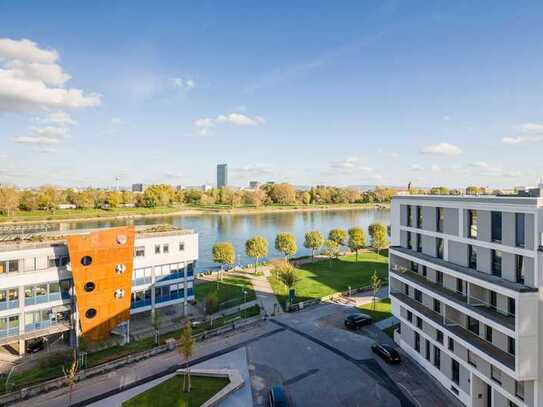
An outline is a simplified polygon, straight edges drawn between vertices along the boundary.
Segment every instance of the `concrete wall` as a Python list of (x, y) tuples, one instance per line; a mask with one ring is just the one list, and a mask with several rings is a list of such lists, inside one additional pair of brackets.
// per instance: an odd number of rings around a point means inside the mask
[(468, 246), (467, 244), (449, 240), (448, 243), (448, 261), (459, 265), (467, 267), (468, 265)]
[(444, 208), (444, 233), (452, 235), (459, 235), (459, 209), (453, 208)]
[(430, 236), (422, 235), (422, 252), (430, 256), (435, 257), (437, 256), (436, 249), (436, 242), (435, 238)]
[(437, 216), (436, 218), (437, 209), (434, 207), (426, 206), (422, 206), (423, 219), (423, 223), (422, 225), (424, 230), (426, 230), (435, 232), (437, 230), (436, 226), (436, 222)]
[(481, 210), (477, 210), (478, 217), (477, 232), (478, 234), (477, 239), (487, 242), (491, 242), (491, 211)]

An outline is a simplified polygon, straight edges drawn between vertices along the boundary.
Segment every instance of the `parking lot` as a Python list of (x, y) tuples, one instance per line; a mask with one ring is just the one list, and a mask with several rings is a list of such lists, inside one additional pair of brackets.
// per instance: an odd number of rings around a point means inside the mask
[(405, 355), (401, 354), (403, 360), (400, 365), (388, 365), (372, 353), (370, 347), (375, 340), (390, 341), (388, 337), (372, 325), (354, 332), (348, 331), (343, 327), (343, 319), (352, 309), (333, 304), (315, 306), (296, 314), (284, 314), (268, 323), (284, 329), (280, 332), (249, 344), (247, 350), (255, 406), (265, 406), (268, 388), (274, 384), (284, 384), (292, 406), (396, 406), (409, 407), (462, 406), (459, 402)]

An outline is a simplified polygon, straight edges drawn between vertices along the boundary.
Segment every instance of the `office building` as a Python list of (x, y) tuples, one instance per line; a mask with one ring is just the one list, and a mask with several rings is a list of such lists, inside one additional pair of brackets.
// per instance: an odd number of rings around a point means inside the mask
[(250, 181), (249, 184), (249, 189), (251, 189), (255, 190), (259, 188), (261, 184), (259, 183), (261, 182), (255, 181)]
[(198, 254), (198, 235), (192, 231), (161, 227), (134, 228), (134, 226), (116, 228), (72, 231), (60, 237), (46, 232), (32, 239), (0, 242), (0, 346), (9, 345), (21, 354), (25, 352), (25, 341), (36, 338), (46, 338), (50, 343), (64, 339), (67, 344), (77, 346), (81, 337), (91, 341), (99, 341), (114, 333), (120, 335), (124, 341), (129, 340), (131, 315), (174, 305), (179, 313), (185, 313), (187, 301), (194, 299), (193, 288), (193, 273)]
[(139, 192), (143, 193), (145, 188), (145, 185), (141, 183), (135, 183), (137, 184), (132, 184), (132, 192)]
[(389, 287), (393, 313), (402, 323), (394, 335), (395, 341), (425, 369), (466, 406), (482, 407), (543, 406), (542, 340), (541, 307), (539, 288), (542, 284), (541, 242), (543, 230), (543, 198), (510, 196), (505, 197), (479, 196), (413, 196), (394, 196), (391, 211), (392, 241), (390, 251)]
[(226, 164), (218, 164), (217, 167), (217, 188), (221, 188), (229, 186), (228, 185), (228, 165)]

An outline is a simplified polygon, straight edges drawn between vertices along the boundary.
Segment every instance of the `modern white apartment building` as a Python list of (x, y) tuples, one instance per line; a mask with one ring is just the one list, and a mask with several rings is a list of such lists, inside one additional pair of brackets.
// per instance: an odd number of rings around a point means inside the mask
[(38, 236), (27, 236), (27, 240), (0, 242), (0, 346), (9, 345), (21, 354), (25, 351), (25, 341), (39, 337), (45, 337), (52, 341), (63, 335), (68, 343), (75, 345), (79, 336), (87, 336), (92, 340), (99, 340), (121, 325), (128, 331), (130, 315), (173, 305), (182, 306), (193, 299), (193, 273), (198, 254), (198, 235), (192, 231), (160, 227), (143, 228), (125, 227), (67, 232), (60, 237), (50, 233), (43, 233)]
[(543, 383), (541, 303), (539, 287), (543, 285), (541, 250), (543, 227), (543, 197), (517, 197), (417, 196), (395, 196), (392, 201), (389, 287), (393, 313), (402, 322), (395, 334), (395, 341), (424, 368), (467, 406), (482, 407), (543, 406)]

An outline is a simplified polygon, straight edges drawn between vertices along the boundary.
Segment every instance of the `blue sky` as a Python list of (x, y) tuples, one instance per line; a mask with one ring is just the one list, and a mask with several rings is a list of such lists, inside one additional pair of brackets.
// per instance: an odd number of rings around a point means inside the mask
[(533, 185), (543, 173), (543, 45), (542, 2), (448, 1), (257, 2), (131, 2), (0, 1), (0, 182), (30, 185), (49, 183), (74, 186), (113, 185), (118, 175), (122, 184), (160, 182), (185, 185), (215, 183), (215, 163), (228, 162), (232, 184), (245, 185), (250, 179), (284, 181), (300, 184), (340, 184), (435, 185), (460, 186), (470, 184), (494, 186)]

